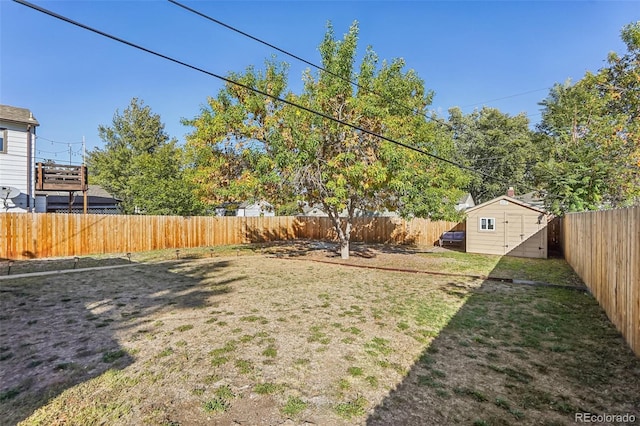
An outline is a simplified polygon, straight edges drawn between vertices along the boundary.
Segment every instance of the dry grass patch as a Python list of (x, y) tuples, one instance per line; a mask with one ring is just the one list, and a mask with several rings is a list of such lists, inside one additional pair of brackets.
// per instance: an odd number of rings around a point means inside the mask
[[(402, 420), (401, 412), (421, 414), (419, 419), (436, 424), (481, 421), (491, 424), (529, 422), (539, 418), (566, 422), (573, 408), (628, 407), (637, 402), (640, 368), (590, 296), (573, 291), (510, 286), (467, 279), (358, 269), (305, 261), (291, 261), (257, 253), (235, 249), (225, 255), (169, 260), (150, 253), (146, 258), (164, 261), (125, 268), (0, 282), (0, 375), (0, 417), (9, 423), (46, 424), (65, 418), (71, 424), (231, 424), (281, 423), (289, 420), (319, 424), (384, 424), (388, 412)], [(419, 265), (427, 254), (378, 253), (366, 262), (397, 262), (397, 256)], [(403, 418), (408, 425), (417, 419)]]
[[(322, 423), (356, 421), (381, 401), (387, 391), (399, 383), (428, 341), (411, 334), (431, 320), (433, 328), (443, 326), (464, 300), (449, 294), (450, 283), (428, 277), (408, 277), (401, 274), (342, 270), (333, 266), (255, 256), (164, 261), (158, 264), (135, 265), (125, 270), (94, 271), (91, 275), (72, 274), (3, 282), (3, 341), (14, 342), (3, 349), (3, 396), (0, 415), (15, 422), (24, 419), (28, 425), (65, 416), (78, 424), (93, 419), (95, 415), (113, 424), (178, 422), (184, 424), (205, 424), (212, 415), (222, 422), (247, 413), (274, 421), (290, 416)], [(100, 409), (75, 402), (79, 391), (98, 394), (105, 402)], [(345, 375), (354, 380), (349, 390), (337, 393), (334, 383)], [(125, 380), (126, 386), (104, 386), (110, 370)], [(402, 320), (412, 327), (402, 331), (393, 325)], [(357, 401), (352, 410), (335, 408)], [(227, 386), (234, 397), (219, 395)], [(42, 362), (36, 367), (28, 367), (36, 360)], [(354, 367), (347, 373), (344, 362)], [(463, 283), (466, 290), (475, 284)]]

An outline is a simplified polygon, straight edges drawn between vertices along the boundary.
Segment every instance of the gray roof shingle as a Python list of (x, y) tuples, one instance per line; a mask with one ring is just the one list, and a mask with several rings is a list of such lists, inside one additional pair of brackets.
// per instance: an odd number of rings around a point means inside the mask
[(39, 124), (29, 109), (16, 107), (7, 105), (0, 105), (0, 120), (10, 121), (19, 123), (32, 124), (38, 126)]

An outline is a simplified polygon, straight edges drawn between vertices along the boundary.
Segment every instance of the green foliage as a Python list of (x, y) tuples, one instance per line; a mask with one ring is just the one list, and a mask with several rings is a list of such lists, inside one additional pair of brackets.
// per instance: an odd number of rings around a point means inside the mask
[(542, 121), (538, 129), (541, 143), (545, 148), (547, 161), (540, 164), (536, 172), (539, 180), (545, 187), (549, 195), (546, 201), (548, 208), (555, 213), (628, 206), (640, 201), (640, 44), (640, 21), (622, 28), (622, 38), (628, 49), (627, 54), (621, 57), (614, 53), (609, 55), (608, 65), (594, 74), (589, 72), (575, 84), (556, 84), (545, 101)]
[(299, 397), (292, 397), (290, 396), (287, 401), (286, 405), (282, 408), (282, 412), (287, 415), (294, 416), (305, 410), (308, 404)]
[(358, 396), (355, 400), (342, 403), (336, 405), (335, 408), (336, 413), (341, 417), (348, 419), (359, 416), (364, 416), (366, 413), (366, 406), (368, 405), (368, 401), (362, 396)]
[(269, 345), (262, 353), (265, 357), (274, 358), (277, 356), (277, 350), (275, 346), (271, 345)]
[(222, 398), (217, 397), (213, 399), (205, 402), (203, 405), (204, 410), (209, 413), (212, 412), (224, 412), (230, 408), (230, 403)]
[[(363, 212), (398, 211), (403, 215), (439, 219), (456, 217), (454, 203), (463, 193), (457, 189), (467, 183), (464, 174), (457, 168), (424, 155), (384, 141), (367, 133), (338, 123), (228, 83), (215, 98), (209, 98), (208, 104), (195, 119), (183, 122), (195, 128), (186, 141), (193, 166), (190, 176), (198, 186), (201, 199), (210, 204), (268, 197), (278, 211), (293, 212), (293, 200), (319, 206), (330, 216), (343, 248), (348, 248), (353, 218)], [(376, 54), (369, 48), (358, 67), (356, 60), (358, 26), (354, 23), (342, 40), (337, 40), (330, 25), (319, 48), (325, 71), (303, 73), (304, 89), (299, 95), (287, 91), (287, 66), (271, 60), (266, 62), (264, 71), (249, 67), (243, 74), (231, 73), (229, 78), (324, 114), (446, 158), (453, 158), (454, 148), (450, 135), (424, 117), (433, 95), (413, 70), (404, 71), (405, 63), (400, 59), (379, 63)], [(347, 81), (358, 81), (357, 89)]]
[(20, 391), (18, 388), (11, 388), (5, 391), (1, 392), (0, 393), (0, 402), (3, 402), (11, 399), (17, 397), (15, 396), (19, 395)]
[(283, 389), (283, 386), (272, 383), (266, 382), (268, 383), (260, 383), (255, 385), (253, 389), (255, 393), (263, 395), (272, 394), (278, 392)]
[(207, 412), (224, 412), (231, 408), (231, 400), (236, 396), (231, 389), (229, 385), (222, 385), (215, 390), (215, 396), (213, 399), (206, 401), (203, 405), (204, 410)]
[[(193, 127), (194, 131), (188, 136), (186, 148), (191, 167), (188, 174), (190, 179), (196, 184), (198, 197), (206, 203), (213, 206), (226, 202), (239, 203), (243, 201), (269, 197), (269, 201), (279, 206), (292, 199), (292, 192), (286, 187), (274, 164), (274, 157), (265, 151), (272, 133), (278, 131), (278, 121), (283, 107), (269, 98), (232, 84), (228, 84), (218, 94), (216, 98), (208, 97), (208, 107), (202, 109), (200, 115), (192, 120), (184, 120), (183, 123)], [(271, 60), (266, 62), (264, 72), (252, 66), (248, 67), (244, 73), (230, 73), (228, 77), (235, 81), (279, 97), (283, 97), (287, 82), (287, 66)]]
[(226, 400), (233, 399), (235, 396), (229, 385), (222, 385), (216, 389), (215, 394), (218, 397)]
[(159, 115), (153, 114), (150, 107), (144, 105), (143, 101), (133, 98), (130, 104), (121, 115), (117, 110), (114, 115), (111, 126), (99, 126), (99, 136), (105, 144), (104, 149), (97, 148), (88, 153), (88, 164), (90, 181), (100, 185), (118, 199), (122, 200), (121, 207), (126, 214), (140, 213), (162, 215), (190, 215), (203, 212), (203, 206), (193, 195), (193, 184), (184, 179), (183, 154), (175, 139), (170, 139), (165, 132)]
[(164, 357), (172, 355), (174, 352), (174, 351), (171, 347), (167, 347), (156, 355), (158, 357)]
[(474, 389), (463, 387), (461, 388), (457, 387), (453, 389), (455, 394), (461, 395), (468, 396), (478, 402), (484, 402), (488, 400), (486, 396), (481, 392), (475, 389)]
[(235, 365), (238, 370), (241, 374), (248, 374), (252, 373), (254, 368), (252, 362), (248, 360), (239, 359), (235, 361)]
[(348, 374), (354, 377), (362, 376), (364, 373), (362, 368), (361, 367), (353, 366), (347, 369)]
[(394, 351), (390, 346), (390, 340), (378, 337), (374, 337), (371, 341), (365, 344), (364, 346), (366, 350), (371, 351), (372, 355), (380, 354), (385, 356), (390, 354)]
[(102, 361), (106, 363), (111, 363), (122, 357), (126, 355), (126, 352), (123, 350), (116, 350), (114, 351), (108, 351), (104, 353), (103, 352)]
[(532, 169), (538, 158), (537, 151), (532, 141), (532, 133), (529, 129), (529, 122), (526, 116), (522, 114), (512, 117), (493, 108), (484, 107), (480, 110), (464, 116), (458, 108), (449, 109), (449, 119), (457, 149), (461, 157), (460, 161), (471, 168), (496, 178), (492, 179), (478, 174), (474, 174), (467, 188), (477, 203), (481, 203), (506, 193), (507, 186), (512, 186), (516, 188), (532, 185)]

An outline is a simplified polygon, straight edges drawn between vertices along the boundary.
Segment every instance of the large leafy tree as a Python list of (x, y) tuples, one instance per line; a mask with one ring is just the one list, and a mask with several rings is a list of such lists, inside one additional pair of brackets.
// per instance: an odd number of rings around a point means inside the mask
[(623, 27), (622, 37), (629, 51), (621, 57), (614, 53), (609, 55), (607, 66), (595, 73), (588, 72), (581, 80), (574, 84), (556, 84), (545, 101), (542, 121), (538, 128), (539, 136), (545, 148), (548, 161), (541, 163), (536, 171), (540, 181), (548, 193), (547, 206), (556, 213), (626, 206), (640, 202), (640, 22)]
[(524, 114), (509, 116), (494, 108), (485, 107), (464, 116), (458, 107), (449, 110), (449, 121), (457, 149), (463, 162), (469, 167), (484, 174), (475, 174), (469, 184), (468, 189), (475, 201), (481, 203), (504, 194), (509, 185), (521, 190), (525, 190), (533, 185), (532, 170), (538, 158), (538, 154), (532, 141), (532, 133), (529, 128), (529, 121)]
[[(293, 197), (294, 190), (285, 183), (284, 176), (275, 164), (275, 154), (270, 144), (273, 135), (281, 130), (282, 125), (283, 105), (238, 85), (227, 84), (215, 98), (209, 97), (207, 107), (203, 107), (199, 116), (191, 120), (183, 120), (184, 124), (191, 126), (195, 129), (187, 138), (186, 148), (190, 166), (187, 172), (191, 181), (195, 183), (197, 196), (206, 204), (212, 206), (227, 202), (237, 202), (267, 198), (278, 207)], [(276, 97), (283, 97), (287, 84), (286, 65), (267, 60), (265, 71), (250, 67), (243, 73), (229, 73), (228, 78), (246, 86), (251, 87)]]
[(88, 164), (91, 181), (100, 185), (122, 201), (121, 206), (125, 214), (139, 213), (163, 215), (188, 215), (201, 213), (204, 207), (194, 195), (194, 187), (191, 182), (184, 179), (183, 152), (165, 132), (159, 115), (153, 113), (150, 107), (145, 105), (143, 101), (134, 98), (123, 112), (115, 111), (111, 126), (99, 126), (99, 135), (104, 143), (104, 148), (96, 148), (88, 154)]
[[(195, 166), (192, 177), (201, 186), (201, 197), (211, 203), (266, 196), (278, 205), (295, 199), (319, 206), (329, 215), (340, 241), (342, 257), (348, 257), (353, 218), (365, 211), (396, 210), (403, 214), (439, 219), (455, 217), (454, 203), (462, 193), (458, 189), (466, 183), (465, 176), (459, 169), (423, 154), (384, 141), (369, 132), (374, 132), (442, 157), (451, 157), (454, 150), (450, 135), (424, 118), (433, 93), (425, 90), (423, 81), (411, 70), (405, 72), (402, 59), (379, 63), (375, 54), (369, 47), (358, 67), (356, 60), (358, 26), (354, 23), (343, 39), (337, 40), (330, 25), (319, 48), (324, 70), (303, 73), (304, 88), (301, 94), (294, 94), (287, 90), (287, 66), (269, 60), (264, 70), (249, 68), (242, 74), (231, 73), (230, 79), (302, 106), (308, 111), (275, 100), (230, 83), (214, 98), (210, 98), (199, 116), (184, 123), (195, 127), (187, 141)], [(353, 128), (328, 119), (327, 116), (352, 124)], [(324, 118), (307, 110), (320, 112)]]

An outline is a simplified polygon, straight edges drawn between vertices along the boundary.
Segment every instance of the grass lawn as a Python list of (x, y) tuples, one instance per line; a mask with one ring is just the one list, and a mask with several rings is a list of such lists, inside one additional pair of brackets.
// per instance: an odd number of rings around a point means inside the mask
[[(640, 414), (640, 363), (589, 294), (572, 290), (523, 286), (474, 279), (364, 269), (314, 262), (318, 260), (338, 261), (330, 252), (280, 244), (273, 247), (245, 246), (211, 250), (182, 250), (177, 260), (175, 251), (133, 254), (131, 267), (0, 281), (0, 417), (4, 424), (152, 424), (161, 425), (314, 423), (319, 424), (572, 424), (574, 412)], [(353, 264), (486, 275), (504, 274), (513, 277), (563, 284), (575, 283), (576, 277), (563, 261), (511, 259), (451, 252), (424, 253), (417, 250), (388, 250), (383, 246), (358, 249), (351, 260)], [(28, 263), (15, 263), (15, 273), (31, 270)]]

